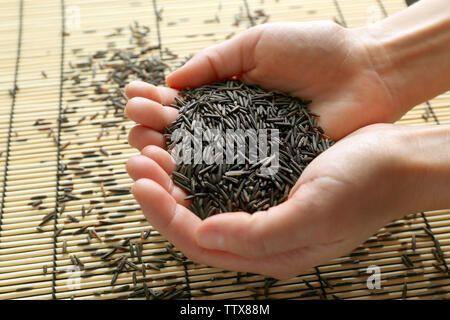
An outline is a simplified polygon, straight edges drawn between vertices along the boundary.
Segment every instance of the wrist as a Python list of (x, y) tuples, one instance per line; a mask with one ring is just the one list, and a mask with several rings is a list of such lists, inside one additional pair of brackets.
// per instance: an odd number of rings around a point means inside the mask
[(374, 68), (391, 94), (394, 105), (392, 113), (397, 120), (412, 107), (450, 89), (450, 59), (448, 59), (450, 52), (450, 17), (448, 13), (448, 0), (423, 0), (411, 7), (395, 15), (374, 24), (353, 30), (358, 34)]
[(401, 150), (397, 154), (400, 159), (402, 176), (405, 199), (405, 208), (408, 208), (408, 213), (450, 208), (450, 125), (442, 125), (438, 126), (408, 127), (399, 131), (399, 147)]

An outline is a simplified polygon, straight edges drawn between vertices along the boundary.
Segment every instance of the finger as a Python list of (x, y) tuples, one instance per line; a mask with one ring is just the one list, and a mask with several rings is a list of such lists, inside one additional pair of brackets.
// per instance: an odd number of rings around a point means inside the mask
[(132, 191), (149, 223), (188, 257), (196, 262), (220, 267), (231, 270), (255, 270), (251, 260), (215, 250), (209, 250), (201, 248), (197, 245), (194, 235), (196, 230), (202, 222), (199, 218), (186, 208), (177, 204), (173, 197), (163, 188), (158, 183), (148, 179), (139, 179), (132, 187)]
[(153, 160), (145, 156), (141, 155), (134, 155), (127, 160), (126, 167), (127, 171), (132, 179), (136, 181), (137, 180), (143, 178), (151, 179), (156, 182), (160, 185), (166, 190), (171, 193), (173, 187), (173, 183), (168, 174)]
[(165, 87), (157, 86), (141, 81), (133, 81), (126, 86), (125, 91), (126, 94), (129, 99), (136, 97), (142, 97), (159, 103), (163, 105), (169, 105), (176, 102), (174, 98), (177, 96), (178, 91), (174, 89)]
[(171, 174), (176, 168), (176, 163), (170, 154), (165, 150), (164, 149), (154, 145), (149, 145), (142, 149), (141, 153), (146, 156), (157, 162), (160, 167), (168, 174)]
[(139, 97), (134, 97), (128, 101), (126, 107), (125, 112), (128, 118), (136, 122), (158, 131), (162, 132), (166, 126), (168, 126), (174, 121), (175, 121), (178, 115), (178, 110), (174, 108), (170, 107), (164, 107), (159, 103), (145, 98)]
[[(156, 146), (147, 146), (140, 152), (144, 155), (155, 161), (167, 174), (171, 174), (176, 169), (177, 165), (171, 155), (165, 150)], [(191, 203), (191, 201), (183, 199), (188, 195), (186, 191), (179, 187), (174, 184), (172, 191), (172, 195), (178, 203), (186, 207)]]
[(145, 147), (149, 145), (153, 145), (157, 146), (161, 148), (165, 148), (166, 144), (164, 136), (161, 133), (141, 125), (137, 125), (130, 130), (128, 137), (128, 141), (131, 146), (139, 150), (141, 150)]
[(310, 187), (306, 184), (299, 189), (295, 195), (285, 202), (266, 211), (257, 212), (252, 215), (242, 212), (219, 214), (205, 220), (198, 230), (196, 237), (199, 245), (204, 248), (222, 250), (247, 257), (262, 257), (284, 252), (316, 243), (320, 239), (326, 239), (331, 231), (333, 226), (329, 219), (320, 210), (320, 200), (312, 201), (310, 199), (320, 199), (327, 202), (324, 195), (317, 194), (317, 188)]
[(252, 28), (238, 36), (217, 45), (212, 46), (201, 51), (192, 58), (183, 66), (179, 69), (175, 71), (167, 77), (167, 85), (173, 88), (180, 89), (186, 87), (195, 87), (212, 82), (216, 80), (220, 80), (245, 73), (254, 68), (254, 54), (255, 48), (262, 34), (263, 26)]
[[(176, 163), (170, 154), (165, 150), (154, 145), (150, 145), (141, 150), (141, 154), (146, 156), (153, 160), (169, 175), (176, 169)], [(174, 185), (172, 191), (172, 195), (178, 203), (184, 206), (188, 206), (191, 201), (183, 199), (188, 195), (181, 187)]]
[(128, 173), (133, 180), (138, 180), (144, 178), (150, 179), (157, 183), (165, 189), (168, 193), (172, 195), (176, 202), (184, 206), (188, 206), (190, 202), (184, 199), (187, 195), (182, 189), (175, 185), (172, 180), (167, 173), (157, 162), (150, 158), (146, 156), (142, 155), (136, 155), (131, 157), (130, 157), (126, 164), (126, 168)]

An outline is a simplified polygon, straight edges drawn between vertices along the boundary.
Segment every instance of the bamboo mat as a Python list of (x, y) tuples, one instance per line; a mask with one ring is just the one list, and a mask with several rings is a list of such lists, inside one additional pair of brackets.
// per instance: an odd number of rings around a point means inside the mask
[[(450, 283), (446, 260), (450, 253), (450, 210), (414, 214), (390, 223), (350, 254), (310, 270), (298, 277), (284, 281), (276, 281), (258, 275), (226, 271), (192, 263), (149, 226), (128, 189), (132, 182), (125, 170), (126, 159), (137, 152), (127, 144), (126, 133), (134, 124), (124, 118), (120, 111), (105, 113), (107, 101), (93, 98), (101, 96), (91, 83), (105, 79), (108, 70), (99, 68), (96, 75), (84, 68), (87, 58), (99, 50), (130, 47), (128, 27), (136, 20), (150, 29), (147, 40), (155, 48), (148, 53), (164, 60), (168, 67), (164, 72), (168, 72), (192, 53), (237, 34), (253, 24), (280, 21), (332, 20), (349, 27), (357, 27), (393, 14), (406, 7), (402, 0), (278, 0), (185, 1), (181, 0), (102, 1), (98, 0), (13, 0), (0, 3), (0, 32), (2, 43), (0, 50), (0, 285), (0, 299), (139, 299), (152, 298), (171, 299), (320, 299), (425, 299), (449, 297)], [(448, 92), (411, 110), (398, 123), (417, 124), (450, 123), (450, 96)], [(367, 267), (377, 265), (381, 272), (381, 289), (367, 288)], [(130, 262), (115, 275), (121, 256), (127, 256)], [(47, 215), (49, 221), (37, 229)], [(141, 267), (146, 266), (144, 277)]]

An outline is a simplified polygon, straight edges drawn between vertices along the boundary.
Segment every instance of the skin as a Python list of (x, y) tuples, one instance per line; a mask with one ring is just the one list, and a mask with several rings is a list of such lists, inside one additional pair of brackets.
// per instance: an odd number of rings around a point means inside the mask
[[(127, 161), (127, 170), (135, 182), (132, 191), (149, 222), (154, 227), (193, 261), (230, 270), (258, 273), (281, 279), (293, 277), (314, 266), (346, 254), (368, 238), (389, 221), (409, 213), (450, 207), (450, 155), (450, 126), (414, 127), (374, 123), (395, 121), (414, 105), (450, 88), (450, 65), (448, 57), (450, 38), (446, 17), (441, 14), (446, 1), (428, 0), (422, 2), (380, 24), (358, 29), (346, 29), (329, 22), (268, 24), (252, 28), (233, 39), (203, 50), (167, 78), (168, 87), (157, 87), (141, 82), (133, 82), (125, 89), (129, 99), (126, 109), (127, 117), (139, 123), (129, 134), (129, 143), (142, 152)], [(320, 115), (319, 122), (329, 136), (340, 141), (315, 159), (305, 170), (291, 191), (289, 200), (275, 207), (250, 215), (244, 212), (223, 213), (202, 221), (187, 208), (186, 193), (172, 183), (169, 175), (177, 165), (164, 149), (163, 129), (177, 118), (177, 110), (169, 106), (180, 88), (197, 86), (229, 77), (239, 77), (246, 83), (256, 83), (269, 90), (278, 90), (312, 100), (311, 110)], [(408, 33), (411, 28), (408, 24), (425, 10), (419, 6), (425, 6), (427, 16), (422, 26), (416, 26), (417, 31)], [(418, 45), (408, 51), (407, 46), (427, 40), (430, 49), (424, 57)], [(422, 77), (413, 76), (425, 70), (433, 74)], [(430, 30), (442, 30), (430, 37)], [(411, 93), (409, 88), (422, 88)], [(440, 61), (439, 68), (432, 67)], [(430, 10), (436, 14), (430, 18)]]

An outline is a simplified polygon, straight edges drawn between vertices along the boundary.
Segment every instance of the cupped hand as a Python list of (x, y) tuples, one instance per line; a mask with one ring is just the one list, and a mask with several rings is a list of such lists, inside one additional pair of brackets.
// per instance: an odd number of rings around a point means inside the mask
[(171, 87), (177, 89), (200, 86), (216, 80), (221, 80), (232, 77), (239, 77), (246, 83), (257, 84), (268, 90), (276, 90), (305, 99), (312, 100), (310, 107), (313, 112), (321, 116), (319, 123), (331, 138), (339, 139), (351, 132), (368, 124), (395, 121), (403, 114), (397, 110), (399, 103), (387, 85), (384, 72), (389, 69), (390, 61), (379, 43), (373, 40), (365, 28), (347, 29), (328, 21), (303, 23), (276, 23), (266, 24), (251, 28), (234, 38), (214, 46), (208, 47), (196, 55), (182, 67), (167, 77), (167, 84)]
[(132, 119), (143, 125), (134, 128), (130, 134), (141, 149), (148, 142), (163, 146), (163, 141), (156, 141), (157, 137), (152, 130), (162, 130), (163, 126), (176, 119), (177, 110), (169, 107), (160, 108), (157, 102), (167, 105), (172, 102), (179, 89), (207, 84), (216, 80), (238, 77), (246, 83), (257, 84), (268, 90), (276, 90), (313, 101), (309, 106), (312, 111), (320, 116), (318, 122), (328, 136), (336, 140), (368, 124), (384, 122), (392, 122), (400, 118), (402, 114), (397, 97), (393, 95), (385, 80), (386, 70), (391, 68), (389, 58), (381, 46), (365, 28), (347, 29), (328, 21), (303, 23), (278, 23), (266, 24), (251, 28), (234, 38), (203, 50), (188, 61), (185, 65), (168, 76), (167, 83), (171, 88), (162, 87), (158, 90), (149, 90), (147, 84), (136, 81), (127, 86), (127, 94), (130, 99), (127, 109), (134, 109)]
[(163, 128), (171, 123), (176, 117), (176, 110), (165, 105), (172, 103), (177, 92), (169, 88), (161, 88), (143, 83), (136, 83), (127, 89), (128, 97), (141, 96), (130, 100), (126, 110), (128, 116), (141, 124), (130, 133), (129, 140), (131, 145), (141, 150), (141, 154), (128, 159), (127, 168), (130, 175), (136, 182), (131, 189), (150, 224), (192, 260), (204, 264), (231, 270), (258, 273), (282, 279), (297, 275), (311, 267), (348, 253), (378, 230), (383, 225), (397, 216), (400, 211), (405, 214), (409, 205), (414, 212), (413, 200), (405, 199), (405, 188), (414, 184), (408, 177), (401, 155), (406, 141), (403, 132), (411, 129), (393, 125), (375, 125), (363, 128), (341, 140), (319, 156), (307, 167), (294, 187), (287, 201), (266, 211), (257, 212), (251, 215), (243, 212), (223, 213), (202, 221), (188, 209), (188, 203), (184, 198), (187, 194), (173, 183), (170, 176), (176, 165), (169, 153), (165, 150)]

